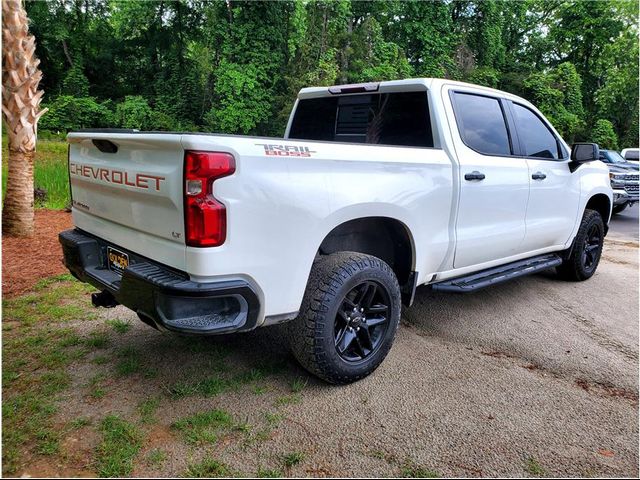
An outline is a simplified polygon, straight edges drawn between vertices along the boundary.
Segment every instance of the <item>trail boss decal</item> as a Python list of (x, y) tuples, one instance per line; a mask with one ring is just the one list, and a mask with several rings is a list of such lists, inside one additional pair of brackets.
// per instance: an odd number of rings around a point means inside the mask
[(160, 191), (160, 183), (165, 180), (165, 177), (105, 168), (101, 167), (97, 167), (69, 162), (69, 168), (70, 174), (76, 176), (81, 176), (91, 178), (109, 183), (125, 185), (143, 189), (150, 189)]
[(276, 156), (306, 157), (311, 157), (313, 153), (317, 153), (315, 151), (311, 151), (308, 146), (285, 145), (268, 144), (255, 144), (263, 147), (265, 155)]

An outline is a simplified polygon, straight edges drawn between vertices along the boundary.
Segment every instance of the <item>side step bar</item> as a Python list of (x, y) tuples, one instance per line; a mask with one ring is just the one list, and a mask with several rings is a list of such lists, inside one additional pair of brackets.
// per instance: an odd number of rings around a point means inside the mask
[(562, 259), (556, 254), (546, 254), (514, 262), (485, 270), (468, 275), (436, 283), (431, 285), (432, 289), (436, 291), (465, 293), (471, 292), (516, 278), (538, 272), (558, 266), (562, 263)]

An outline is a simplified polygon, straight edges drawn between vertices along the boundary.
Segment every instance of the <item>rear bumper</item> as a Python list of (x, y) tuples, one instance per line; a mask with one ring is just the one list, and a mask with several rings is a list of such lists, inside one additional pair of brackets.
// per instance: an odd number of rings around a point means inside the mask
[[(260, 306), (258, 297), (248, 282), (240, 280), (230, 280), (211, 283), (199, 283), (190, 281), (187, 275), (159, 264), (76, 229), (64, 231), (59, 234), (64, 256), (64, 264), (75, 277), (113, 295), (116, 301), (139, 314), (144, 321), (160, 329), (183, 333), (208, 335), (250, 330), (256, 327)], [(130, 263), (121, 276), (107, 268), (106, 246), (112, 246), (128, 254)]]

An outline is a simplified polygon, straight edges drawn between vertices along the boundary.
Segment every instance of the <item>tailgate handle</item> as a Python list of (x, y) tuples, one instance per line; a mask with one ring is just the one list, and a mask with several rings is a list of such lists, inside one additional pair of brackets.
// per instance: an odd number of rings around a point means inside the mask
[(117, 153), (118, 149), (118, 146), (110, 140), (100, 139), (93, 139), (92, 142), (101, 152), (106, 153)]

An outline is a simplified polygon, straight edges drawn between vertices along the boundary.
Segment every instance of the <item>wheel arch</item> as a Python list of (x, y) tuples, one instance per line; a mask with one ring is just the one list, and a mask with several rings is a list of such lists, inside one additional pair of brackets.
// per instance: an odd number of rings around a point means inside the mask
[(317, 255), (327, 255), (343, 251), (352, 251), (375, 256), (386, 262), (393, 270), (401, 287), (403, 302), (408, 305), (412, 302), (416, 284), (417, 276), (415, 271), (416, 255), (414, 238), (408, 226), (396, 218), (384, 216), (368, 216), (349, 219), (337, 225), (325, 235), (317, 251)]
[(585, 210), (590, 209), (597, 211), (601, 216), (603, 220), (605, 227), (605, 234), (607, 233), (612, 209), (612, 204), (611, 200), (607, 194), (601, 193), (596, 193), (589, 198), (585, 206)]

